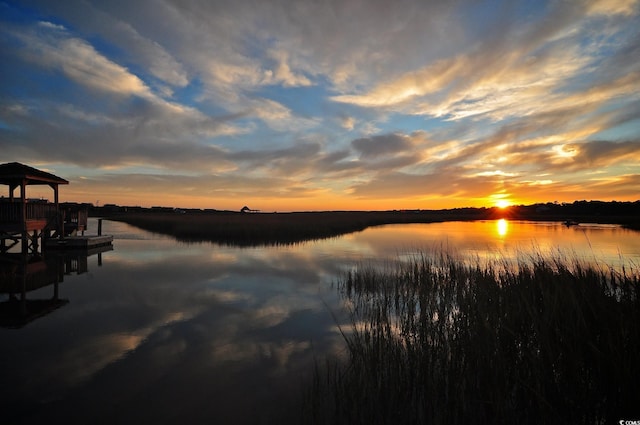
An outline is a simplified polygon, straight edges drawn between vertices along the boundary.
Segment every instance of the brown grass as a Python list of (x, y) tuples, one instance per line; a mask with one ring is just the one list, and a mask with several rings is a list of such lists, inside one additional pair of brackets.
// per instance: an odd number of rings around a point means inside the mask
[(468, 220), (485, 218), (480, 213), (422, 212), (308, 212), (286, 213), (239, 213), (231, 212), (197, 213), (136, 212), (119, 214), (108, 218), (112, 220), (124, 222), (149, 231), (173, 236), (182, 241), (210, 241), (224, 244), (246, 246), (287, 244), (316, 239), (328, 238), (363, 230), (371, 226), (400, 223), (425, 223), (452, 220)]

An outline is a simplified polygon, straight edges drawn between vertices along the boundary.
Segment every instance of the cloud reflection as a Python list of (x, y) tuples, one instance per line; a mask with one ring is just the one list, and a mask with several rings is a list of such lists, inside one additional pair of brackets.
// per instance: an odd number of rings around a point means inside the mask
[(572, 249), (588, 235), (591, 245), (589, 252), (572, 250), (580, 258), (591, 258), (597, 251), (599, 258), (608, 259), (640, 252), (636, 238), (623, 237), (624, 229), (585, 227), (576, 231), (555, 223), (490, 222), (444, 223), (377, 227), (338, 238), (284, 247), (233, 248), (207, 244), (185, 244), (149, 234), (134, 238), (135, 229), (108, 221), (105, 226), (127, 238), (115, 240), (115, 250), (105, 254), (100, 268), (91, 257), (88, 274), (66, 277), (59, 291), (71, 300), (67, 306), (16, 333), (0, 333), (4, 349), (0, 354), (0, 363), (13, 365), (3, 376), (17, 385), (0, 391), (4, 400), (36, 407), (34, 415), (63, 418), (74, 412), (77, 423), (90, 422), (97, 417), (113, 422), (136, 416), (141, 421), (168, 419), (179, 415), (181, 421), (195, 422), (205, 417), (225, 422), (250, 423), (263, 411), (256, 406), (276, 407), (275, 399), (297, 394), (315, 359), (328, 355), (343, 356), (344, 346), (339, 326), (347, 330), (348, 315), (331, 282), (352, 267), (393, 266), (393, 261), (426, 251), (440, 250), (454, 254), (471, 254), (479, 258), (495, 258), (496, 253), (519, 255), (532, 246), (533, 236), (538, 247), (546, 250), (559, 246)]

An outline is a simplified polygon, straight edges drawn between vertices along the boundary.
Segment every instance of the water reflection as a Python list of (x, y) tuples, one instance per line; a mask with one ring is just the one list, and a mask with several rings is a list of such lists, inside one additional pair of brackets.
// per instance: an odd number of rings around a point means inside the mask
[(425, 224), (391, 225), (368, 229), (362, 232), (349, 235), (349, 240), (353, 247), (368, 257), (385, 258), (396, 257), (400, 254), (422, 251), (442, 250), (466, 257), (492, 259), (516, 260), (520, 257), (540, 254), (556, 256), (560, 255), (600, 266), (612, 266), (619, 269), (623, 264), (640, 267), (640, 239), (637, 231), (626, 229), (616, 225), (584, 224), (568, 227), (559, 222), (498, 221), (452, 222)]
[(507, 235), (509, 222), (505, 219), (500, 219), (496, 221), (496, 225), (498, 234), (500, 237), (504, 237)]
[(67, 304), (70, 300), (59, 298), (59, 284), (64, 282), (65, 276), (87, 273), (88, 269), (87, 260), (88, 256), (97, 254), (101, 264), (101, 253), (113, 249), (109, 246), (96, 248), (89, 251), (71, 252), (49, 252), (45, 255), (41, 254), (4, 253), (0, 255), (0, 294), (4, 298), (0, 303), (0, 327), (13, 328), (20, 328), (35, 320), (48, 314)]
[[(97, 256), (87, 257), (86, 273), (65, 275), (65, 285), (60, 285), (58, 298), (72, 300), (63, 308), (17, 331), (0, 330), (0, 380), (16, 384), (0, 389), (0, 403), (23, 408), (5, 409), (7, 422), (39, 423), (61, 420), (83, 423), (233, 423), (280, 422), (281, 404), (290, 405), (299, 394), (303, 379), (311, 372), (314, 360), (329, 354), (343, 355), (345, 346), (336, 325), (349, 322), (332, 284), (340, 274), (363, 262), (387, 262), (401, 254), (437, 248), (476, 253), (494, 253), (533, 243), (555, 245), (572, 241), (589, 252), (624, 253), (637, 261), (640, 245), (622, 229), (584, 229), (592, 248), (585, 244), (584, 233), (561, 226), (509, 222), (504, 236), (496, 232), (496, 222), (380, 226), (342, 237), (290, 246), (237, 248), (204, 243), (188, 244), (138, 230), (123, 223), (104, 222), (104, 233), (114, 235), (115, 250), (107, 253), (102, 267), (97, 266)], [(34, 297), (52, 297), (45, 287), (33, 292)]]
[[(5, 402), (25, 405), (29, 409), (11, 410), (21, 421), (36, 423), (52, 417), (73, 418), (78, 423), (150, 421), (195, 423), (207, 418), (216, 423), (252, 423), (259, 417), (281, 416), (280, 408), (275, 408), (274, 399), (291, 397), (299, 392), (302, 378), (317, 354), (342, 350), (340, 338), (334, 331), (335, 322), (324, 303), (338, 305), (329, 284), (338, 271), (329, 257), (315, 258), (312, 249), (286, 248), (237, 249), (204, 244), (189, 245), (144, 234), (139, 237), (130, 237), (136, 229), (124, 228), (125, 239), (115, 238), (115, 248), (104, 265), (65, 283), (64, 295), (74, 301), (35, 327), (26, 327), (18, 334), (0, 333), (0, 345), (13, 347), (0, 353), (0, 364), (13, 364), (17, 367), (2, 371), (3, 382), (18, 382), (14, 388), (0, 390), (0, 396)], [(46, 354), (29, 348), (35, 342), (38, 347), (54, 347)], [(118, 225), (104, 231), (118, 235)]]

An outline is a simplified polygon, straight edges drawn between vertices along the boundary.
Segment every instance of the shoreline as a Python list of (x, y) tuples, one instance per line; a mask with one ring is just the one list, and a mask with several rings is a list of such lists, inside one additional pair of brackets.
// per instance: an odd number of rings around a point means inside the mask
[(370, 227), (391, 224), (407, 224), (505, 219), (550, 222), (563, 222), (569, 220), (578, 223), (615, 224), (631, 230), (640, 230), (639, 216), (625, 215), (579, 214), (528, 213), (514, 209), (483, 208), (435, 211), (342, 211), (281, 213), (196, 212), (136, 211), (101, 215), (104, 219), (123, 222), (151, 232), (172, 236), (181, 241), (192, 242), (212, 242), (236, 246), (248, 246), (293, 244), (318, 239), (337, 237), (345, 234), (362, 231)]

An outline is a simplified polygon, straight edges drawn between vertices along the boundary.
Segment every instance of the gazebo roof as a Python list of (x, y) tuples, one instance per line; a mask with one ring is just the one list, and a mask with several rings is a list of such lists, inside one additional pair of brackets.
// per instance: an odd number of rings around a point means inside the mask
[(16, 162), (12, 162), (10, 163), (0, 164), (0, 184), (11, 185), (21, 184), (24, 179), (27, 185), (47, 185), (51, 184), (55, 185), (64, 184), (70, 184), (67, 180), (44, 171)]

